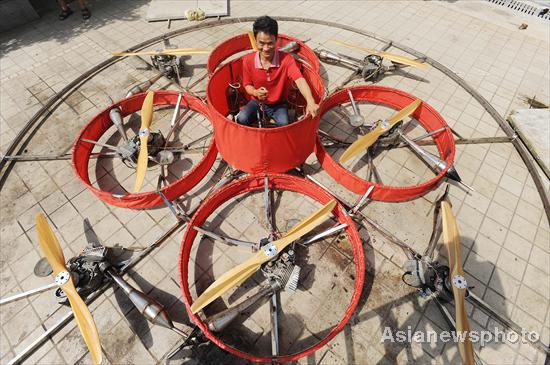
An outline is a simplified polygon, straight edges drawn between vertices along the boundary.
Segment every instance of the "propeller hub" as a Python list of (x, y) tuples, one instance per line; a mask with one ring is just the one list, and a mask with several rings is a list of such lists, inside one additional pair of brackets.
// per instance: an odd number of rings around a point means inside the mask
[(148, 136), (150, 133), (148, 128), (144, 128), (139, 130), (138, 135), (140, 138), (143, 137)]
[(58, 273), (55, 278), (55, 283), (59, 286), (61, 286), (67, 283), (70, 279), (70, 273), (66, 271), (62, 271)]
[(452, 277), (452, 282), (453, 286), (459, 289), (467, 289), (467, 282), (465, 278), (463, 276), (459, 275), (456, 275)]
[(271, 243), (269, 243), (265, 245), (261, 248), (267, 257), (272, 258), (276, 256), (278, 252), (277, 246), (270, 242)]

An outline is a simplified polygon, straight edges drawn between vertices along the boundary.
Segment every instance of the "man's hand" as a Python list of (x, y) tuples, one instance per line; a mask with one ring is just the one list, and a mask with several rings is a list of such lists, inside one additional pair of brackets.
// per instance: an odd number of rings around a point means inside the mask
[(305, 112), (305, 116), (312, 115), (310, 116), (315, 117), (318, 115), (319, 111), (319, 105), (314, 102), (309, 102), (311, 103), (307, 103)]
[(295, 81), (296, 84), (300, 92), (305, 99), (307, 103), (305, 112), (305, 116), (311, 115), (312, 117), (316, 117), (319, 112), (319, 105), (315, 101), (312, 95), (311, 90), (305, 79), (306, 78), (301, 77)]
[(260, 101), (264, 101), (267, 99), (267, 95), (268, 91), (265, 87), (260, 87), (262, 88), (256, 89), (254, 91), (254, 96)]

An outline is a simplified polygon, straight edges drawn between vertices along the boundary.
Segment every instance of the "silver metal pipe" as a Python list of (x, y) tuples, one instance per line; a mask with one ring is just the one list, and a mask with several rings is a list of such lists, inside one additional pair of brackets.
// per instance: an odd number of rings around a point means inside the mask
[(345, 64), (357, 70), (362, 69), (363, 65), (360, 63), (350, 59), (326, 50), (316, 50), (315, 52), (321, 60), (326, 61), (330, 61)]
[(278, 319), (278, 293), (274, 292), (271, 297), (270, 305), (271, 319), (271, 336), (272, 352), (272, 356), (279, 356), (279, 342)]
[(312, 237), (306, 241), (302, 243), (302, 245), (306, 245), (331, 235), (344, 229), (348, 226), (345, 222), (342, 224), (336, 225)]
[(19, 299), (23, 298), (42, 292), (58, 286), (55, 282), (50, 284), (33, 289), (5, 298), (0, 299), (0, 305), (3, 305)]
[(224, 243), (230, 245), (236, 245), (250, 248), (256, 251), (258, 248), (258, 244), (253, 242), (244, 241), (227, 237), (221, 236), (213, 232), (209, 231), (197, 226), (192, 227), (198, 232), (213, 239)]
[(176, 121), (179, 113), (180, 108), (180, 104), (182, 97), (182, 93), (179, 93), (177, 101), (172, 118), (170, 123), (171, 127), (174, 127)]

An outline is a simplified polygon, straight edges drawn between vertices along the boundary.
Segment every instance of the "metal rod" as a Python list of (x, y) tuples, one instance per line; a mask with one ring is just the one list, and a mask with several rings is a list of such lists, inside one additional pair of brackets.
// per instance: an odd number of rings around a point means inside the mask
[(161, 197), (165, 204), (169, 209), (175, 217), (178, 220), (182, 219), (182, 217), (176, 210), (173, 205), (160, 190), (160, 188), (157, 192)]
[(277, 291), (272, 294), (270, 302), (271, 322), (271, 336), (272, 352), (272, 356), (275, 357), (279, 356), (279, 340), (278, 317), (278, 293)]
[(113, 150), (114, 152), (118, 151), (117, 147), (112, 145), (100, 142), (87, 139), (82, 138), (81, 141), (87, 142), (96, 145)]
[(350, 89), (348, 89), (348, 95), (351, 102), (351, 104), (353, 111), (355, 115), (359, 115), (359, 112), (355, 101), (353, 97), (352, 93)]
[(269, 240), (272, 241), (275, 237), (276, 233), (273, 219), (274, 219), (272, 208), (271, 200), (270, 191), (268, 184), (268, 178), (267, 174), (264, 178), (264, 206), (266, 221), (267, 226), (268, 224), (269, 236)]
[(366, 200), (369, 196), (373, 190), (375, 186), (373, 185), (371, 186), (370, 186), (364, 194), (355, 205), (351, 210), (349, 213), (351, 214), (355, 214), (358, 210), (360, 210), (363, 205), (366, 201)]
[(321, 239), (331, 235), (335, 233), (339, 232), (349, 226), (345, 223), (342, 224), (339, 224), (324, 231), (310, 238), (301, 244), (302, 245), (307, 245), (313, 242)]
[[(469, 144), (482, 144), (505, 143), (511, 143), (514, 139), (514, 137), (483, 137), (481, 138), (455, 139), (454, 143), (458, 145)], [(436, 142), (432, 140), (425, 140), (427, 141), (418, 140), (416, 138), (412, 140), (421, 146), (436, 145)], [(402, 148), (408, 145), (404, 143), (401, 143), (394, 148)]]
[[(405, 250), (406, 255), (410, 258), (414, 257), (415, 251), (407, 244), (403, 241), (399, 239), (390, 232), (375, 221), (368, 217), (358, 210), (355, 214), (355, 217), (359, 217), (361, 222), (365, 222), (371, 227), (377, 230), (383, 235), (391, 242), (395, 244)], [(351, 205), (348, 203), (341, 197), (326, 187), (310, 175), (305, 174), (307, 179), (311, 181), (328, 192), (336, 198), (348, 211), (351, 209)]]
[(45, 341), (56, 333), (66, 324), (71, 320), (74, 312), (70, 311), (55, 324), (44, 332), (43, 334), (22, 350), (22, 351), (9, 361), (7, 365), (12, 365), (19, 364), (23, 361), (34, 351), (42, 345)]
[(198, 232), (215, 240), (230, 245), (234, 245), (246, 247), (250, 248), (255, 251), (258, 249), (258, 243), (249, 242), (222, 236), (219, 235), (213, 232), (209, 231), (197, 226), (192, 227)]
[[(5, 156), (1, 157), (10, 161), (27, 162), (50, 161), (64, 160), (68, 160), (72, 159), (72, 154), (66, 153), (67, 154), (55, 155), (27, 155)], [(107, 158), (118, 157), (117, 152), (105, 152), (103, 153), (93, 153), (88, 157), (91, 159)]]
[(23, 298), (42, 292), (58, 286), (55, 282), (36, 288), (8, 297), (0, 299), (0, 305), (3, 305), (19, 299)]
[(175, 107), (173, 115), (170, 123), (171, 127), (174, 127), (176, 120), (177, 120), (180, 108), (180, 105), (183, 94), (179, 92), (177, 102)]
[(429, 132), (426, 133), (418, 137), (412, 139), (413, 142), (417, 142), (424, 139), (436, 134), (444, 131), (448, 128), (445, 127), (443, 127), (436, 130)]
[[(473, 292), (469, 291), (469, 294), (466, 298), (470, 303), (476, 306), (480, 309), (486, 314), (495, 319), (499, 322), (505, 327), (521, 335), (523, 333), (528, 332), (519, 325), (513, 321), (504, 317), (496, 312), (486, 303), (480, 298), (476, 296)], [(550, 354), (550, 348), (539, 340), (535, 342), (527, 341), (538, 349), (546, 353), (546, 354)]]

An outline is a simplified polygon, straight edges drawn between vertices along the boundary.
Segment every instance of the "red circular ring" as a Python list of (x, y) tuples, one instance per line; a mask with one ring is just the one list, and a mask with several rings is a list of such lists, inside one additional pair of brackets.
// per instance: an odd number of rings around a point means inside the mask
[[(252, 49), (248, 34), (244, 33), (228, 39), (216, 46), (211, 52), (208, 58), (207, 67), (209, 74), (212, 74), (222, 62), (231, 56), (240, 52)], [(292, 41), (296, 41), (300, 45), (300, 49), (296, 53), (301, 57), (307, 61), (316, 73), (319, 73), (320, 67), (320, 62), (312, 49), (300, 40), (280, 33), (277, 38), (277, 46), (278, 48)]]
[[(208, 339), (224, 350), (239, 357), (256, 362), (272, 362), (274, 358), (258, 356), (243, 352), (224, 343), (212, 333), (198, 315), (192, 313), (190, 308), (192, 303), (188, 282), (188, 264), (193, 243), (197, 233), (192, 227), (201, 226), (217, 207), (235, 196), (252, 191), (258, 191), (264, 188), (264, 175), (249, 175), (225, 186), (207, 198), (201, 205), (191, 219), (184, 234), (180, 251), (180, 283), (186, 308), (190, 318), (202, 331)], [(332, 212), (340, 223), (344, 223), (348, 225), (346, 229), (353, 251), (355, 266), (355, 285), (350, 304), (346, 310), (342, 319), (320, 342), (298, 353), (277, 357), (277, 362), (290, 362), (313, 353), (325, 345), (340, 332), (349, 320), (357, 305), (363, 288), (365, 276), (365, 263), (362, 243), (354, 222), (349, 215), (343, 213), (344, 208), (338, 203)], [(327, 192), (318, 186), (304, 179), (285, 174), (271, 174), (267, 177), (272, 187), (301, 193), (323, 204), (334, 198)]]
[[(96, 188), (91, 184), (88, 171), (89, 158), (94, 147), (91, 143), (80, 141), (83, 139), (97, 140), (113, 125), (108, 112), (117, 105), (121, 108), (123, 117), (140, 110), (147, 93), (141, 93), (122, 100), (99, 113), (80, 131), (74, 143), (72, 155), (72, 163), (74, 171), (84, 184), (97, 196), (103, 201), (114, 206), (136, 209), (150, 208), (164, 204), (160, 195), (155, 192), (130, 193), (120, 196)], [(213, 137), (206, 153), (198, 164), (177, 180), (160, 190), (168, 200), (173, 200), (196, 186), (206, 175), (214, 163), (218, 152)], [(183, 93), (180, 104), (200, 113), (210, 119), (210, 110), (200, 99)], [(154, 105), (176, 105), (179, 93), (174, 91), (157, 90), (154, 95)]]
[[(315, 151), (317, 158), (322, 166), (332, 178), (352, 192), (361, 195), (365, 193), (369, 187), (375, 185), (369, 197), (374, 200), (389, 202), (397, 202), (410, 200), (420, 197), (436, 187), (454, 161), (455, 151), (455, 143), (450, 129), (446, 128), (443, 132), (437, 134), (434, 138), (439, 154), (446, 162), (446, 168), (430, 180), (414, 186), (388, 186), (364, 180), (354, 174), (335, 161), (326, 150), (317, 136)], [(329, 110), (335, 106), (349, 101), (347, 90), (351, 90), (355, 101), (365, 101), (389, 106), (399, 110), (414, 101), (416, 97), (403, 91), (387, 87), (370, 85), (368, 86), (356, 86), (340, 90), (332, 94), (321, 103), (320, 110), (321, 117)], [(443, 127), (448, 127), (447, 123), (435, 109), (423, 101), (416, 111), (412, 114), (427, 131), (433, 131)]]

